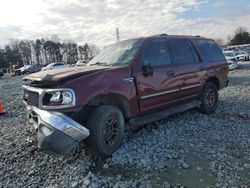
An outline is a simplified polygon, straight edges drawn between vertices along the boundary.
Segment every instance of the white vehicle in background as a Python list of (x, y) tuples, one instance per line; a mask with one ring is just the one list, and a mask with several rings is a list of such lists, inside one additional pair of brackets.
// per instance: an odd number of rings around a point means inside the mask
[(25, 65), (19, 69), (21, 72), (22, 72), (31, 67), (31, 65)]
[(223, 53), (227, 61), (228, 67), (229, 65), (229, 70), (233, 70), (238, 68), (239, 66), (237, 63), (237, 58), (234, 52), (235, 51), (223, 51)]
[(66, 64), (65, 64), (62, 62), (57, 62), (55, 63), (51, 63), (45, 67), (41, 69), (43, 70), (41, 71), (53, 70), (54, 69), (63, 68), (67, 67)]
[(89, 62), (86, 60), (79, 60), (78, 62), (77, 60), (76, 66), (84, 66)]
[(26, 70), (27, 70), (32, 66), (30, 65), (24, 65), (24, 66), (18, 69), (16, 69), (15, 73), (16, 75), (20, 75), (25, 74)]
[(235, 53), (235, 54), (238, 60), (245, 61), (249, 60), (249, 54), (247, 52), (243, 51), (238, 51), (236, 52)]

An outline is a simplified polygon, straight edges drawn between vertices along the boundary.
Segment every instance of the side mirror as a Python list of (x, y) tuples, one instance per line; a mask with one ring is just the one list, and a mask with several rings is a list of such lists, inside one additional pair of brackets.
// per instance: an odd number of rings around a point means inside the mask
[(152, 76), (153, 74), (153, 66), (152, 68), (151, 64), (144, 64), (142, 67), (142, 71), (144, 76), (147, 77), (148, 76)]

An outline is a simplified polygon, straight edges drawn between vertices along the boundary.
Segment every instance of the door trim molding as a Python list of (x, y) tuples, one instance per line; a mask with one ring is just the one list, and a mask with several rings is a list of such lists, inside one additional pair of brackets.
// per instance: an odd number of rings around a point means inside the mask
[(176, 92), (190, 89), (195, 88), (201, 86), (201, 84), (193, 84), (195, 85), (191, 85), (189, 86), (183, 87), (176, 89), (168, 90), (166, 91), (153, 94), (151, 94), (140, 97), (142, 100), (155, 97), (167, 94), (175, 93)]
[(201, 84), (196, 84), (192, 85), (180, 88), (180, 90), (185, 90), (197, 87), (201, 86)]
[(172, 93), (180, 91), (180, 89), (174, 89), (166, 91), (153, 94), (142, 96), (141, 99), (146, 99), (158, 96)]

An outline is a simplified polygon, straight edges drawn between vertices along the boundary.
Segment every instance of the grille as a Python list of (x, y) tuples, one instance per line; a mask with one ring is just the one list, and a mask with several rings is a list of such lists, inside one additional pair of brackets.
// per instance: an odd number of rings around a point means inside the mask
[(32, 106), (39, 107), (39, 93), (31, 91), (24, 89), (24, 92), (23, 99), (28, 105)]

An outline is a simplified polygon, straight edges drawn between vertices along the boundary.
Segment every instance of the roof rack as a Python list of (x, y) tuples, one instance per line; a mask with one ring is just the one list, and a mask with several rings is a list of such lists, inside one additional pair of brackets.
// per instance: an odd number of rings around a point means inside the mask
[(167, 34), (165, 33), (161, 34), (159, 35), (161, 36), (167, 36)]
[(200, 35), (196, 35), (195, 37), (200, 37)]

